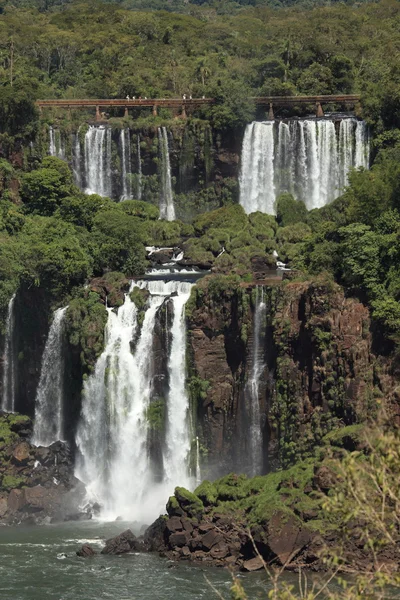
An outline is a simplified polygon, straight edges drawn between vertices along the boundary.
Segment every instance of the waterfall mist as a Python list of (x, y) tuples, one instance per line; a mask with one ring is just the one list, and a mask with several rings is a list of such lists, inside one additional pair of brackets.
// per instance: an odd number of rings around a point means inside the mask
[(64, 318), (68, 307), (55, 310), (43, 354), (40, 377), (35, 402), (35, 417), (32, 443), (37, 446), (49, 446), (55, 441), (64, 439), (63, 419), (64, 401), (64, 368), (63, 335)]
[[(98, 502), (102, 508), (102, 516), (107, 519), (119, 517), (148, 522), (159, 514), (176, 485), (192, 486), (189, 474), (189, 457), (192, 435), (189, 425), (189, 400), (185, 390), (186, 346), (184, 307), (189, 297), (191, 284), (177, 281), (140, 281), (131, 285), (149, 293), (144, 313), (140, 313), (127, 293), (123, 305), (117, 310), (108, 308), (105, 349), (97, 362), (94, 372), (85, 382), (81, 415), (76, 437), (79, 452), (75, 475), (85, 483), (89, 501)], [(169, 353), (166, 377), (169, 389), (165, 396), (165, 417), (162, 430), (157, 432), (162, 448), (161, 464), (155, 473), (150, 441), (151, 433), (150, 411), (154, 395), (154, 378), (153, 341), (156, 321), (165, 301), (174, 306), (170, 331), (170, 343), (164, 346)]]
[(366, 123), (353, 118), (343, 118), (338, 125), (332, 120), (294, 120), (287, 123), (270, 121), (264, 122), (253, 122), (246, 127), (243, 141), (240, 180), (240, 203), (248, 214), (257, 211), (275, 215), (275, 200), (283, 192), (291, 193), (299, 200), (303, 201), (308, 209), (320, 208), (338, 197), (348, 183), (348, 171), (354, 167), (369, 167), (369, 138)]

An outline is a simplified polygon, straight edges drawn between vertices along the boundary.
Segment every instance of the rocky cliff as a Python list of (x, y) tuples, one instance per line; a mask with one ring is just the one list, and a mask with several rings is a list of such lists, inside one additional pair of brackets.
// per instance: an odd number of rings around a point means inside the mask
[[(263, 285), (266, 307), (262, 345), (263, 367), (259, 385), (259, 397), (263, 442), (264, 472), (293, 463), (312, 454), (314, 448), (330, 430), (363, 421), (377, 410), (383, 397), (391, 397), (395, 387), (388, 362), (372, 353), (373, 342), (368, 309), (354, 298), (346, 298), (342, 289), (328, 280), (287, 281)], [(220, 278), (219, 283), (212, 279), (201, 282), (189, 306), (189, 324), (190, 366), (197, 412), (197, 419), (202, 445), (206, 450), (204, 460), (207, 467), (204, 472), (214, 477), (230, 470), (240, 470), (248, 432), (243, 408), (245, 404), (245, 385), (251, 369), (254, 301), (254, 285), (241, 284), (229, 278)]]
[(53, 520), (68, 520), (82, 517), (89, 518), (88, 514), (80, 515), (77, 507), (83, 498), (84, 487), (73, 475), (73, 457), (67, 446), (61, 442), (56, 442), (47, 448), (32, 446), (30, 442), (32, 434), (32, 423), (29, 418), (21, 415), (2, 413), (0, 417), (0, 524), (41, 523)]

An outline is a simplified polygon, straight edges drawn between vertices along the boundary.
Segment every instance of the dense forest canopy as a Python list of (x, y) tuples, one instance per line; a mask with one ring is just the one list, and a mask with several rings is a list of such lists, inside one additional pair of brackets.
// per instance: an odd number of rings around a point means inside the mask
[(6, 5), (0, 22), (0, 83), (3, 87), (2, 105), (8, 102), (7, 88), (12, 85), (14, 98), (28, 94), (31, 99), (61, 97), (73, 98), (92, 97), (107, 98), (131, 96), (164, 97), (179, 97), (184, 93), (196, 96), (206, 95), (221, 98), (228, 104), (255, 94), (276, 95), (347, 93), (361, 93), (364, 115), (380, 128), (399, 124), (397, 101), (400, 94), (400, 77), (398, 71), (400, 40), (398, 3), (390, 0), (379, 3), (368, 3), (358, 6), (340, 4), (309, 10), (290, 9), (273, 10), (267, 6), (244, 7), (240, 14), (219, 15), (214, 9), (199, 8), (195, 15), (166, 12), (141, 12), (127, 10), (126, 5), (91, 2), (66, 4), (41, 13), (32, 7)]
[[(399, 152), (400, 100), (400, 3), (390, 0), (377, 3), (337, 4), (305, 10), (295, 7), (273, 10), (263, 2), (241, 3), (241, 11), (220, 15), (211, 2), (195, 7), (185, 3), (185, 12), (128, 10), (139, 3), (104, 3), (92, 1), (35, 8), (30, 4), (4, 4), (0, 24), (0, 109), (1, 193), (0, 302), (3, 316), (10, 296), (20, 282), (47, 286), (56, 300), (90, 277), (111, 269), (140, 274), (144, 268), (144, 244), (175, 244), (184, 238), (187, 252), (197, 259), (215, 260), (223, 244), (227, 251), (215, 266), (219, 272), (245, 276), (252, 255), (278, 248), (282, 257), (294, 266), (313, 275), (325, 271), (368, 303), (388, 339), (396, 342), (400, 328), (400, 276), (396, 246), (400, 228)], [(34, 152), (28, 156), (25, 149), (38, 138), (39, 116), (32, 102), (37, 98), (123, 97), (127, 96), (180, 97), (183, 93), (215, 97), (216, 105), (194, 115), (212, 125), (213, 131), (240, 130), (255, 115), (249, 97), (258, 94), (327, 94), (336, 92), (361, 94), (363, 115), (374, 132), (373, 156), (375, 163), (369, 172), (353, 172), (346, 194), (331, 206), (307, 214), (290, 196), (278, 201), (278, 222), (265, 215), (246, 217), (230, 193), (219, 200), (223, 216), (212, 214), (207, 228), (157, 221), (151, 205), (126, 203), (119, 205), (95, 196), (85, 196), (73, 184), (71, 174), (64, 162)], [(230, 222), (224, 226), (213, 225), (214, 219)]]

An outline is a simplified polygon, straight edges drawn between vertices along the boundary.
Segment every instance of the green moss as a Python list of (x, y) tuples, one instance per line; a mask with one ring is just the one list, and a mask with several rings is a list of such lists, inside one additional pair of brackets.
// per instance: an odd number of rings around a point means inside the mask
[(152, 400), (146, 411), (146, 417), (148, 421), (150, 428), (154, 431), (162, 431), (164, 426), (165, 414), (165, 399), (156, 399)]
[(190, 517), (200, 517), (204, 511), (204, 507), (203, 503), (199, 497), (182, 487), (175, 487), (175, 497), (183, 511)]
[(357, 446), (363, 439), (363, 435), (365, 428), (365, 424), (356, 424), (348, 426), (342, 428), (333, 430), (323, 437), (323, 442), (330, 445), (339, 447), (344, 448), (350, 450), (354, 450)]
[(26, 478), (24, 477), (17, 477), (9, 475), (5, 475), (2, 480), (1, 485), (2, 489), (9, 490), (22, 487), (26, 482)]
[(212, 505), (216, 503), (218, 496), (218, 492), (216, 487), (211, 481), (205, 480), (195, 489), (194, 494), (199, 497), (202, 502), (206, 506)]

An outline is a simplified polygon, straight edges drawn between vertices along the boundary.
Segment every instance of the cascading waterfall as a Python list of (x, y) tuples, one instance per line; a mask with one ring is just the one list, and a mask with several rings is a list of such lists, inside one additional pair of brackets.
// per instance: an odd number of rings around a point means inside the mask
[[(100, 502), (104, 518), (123, 517), (147, 522), (159, 512), (168, 494), (172, 492), (175, 485), (190, 485), (188, 474), (188, 456), (190, 449), (190, 435), (188, 417), (189, 400), (185, 390), (185, 351), (186, 347), (184, 313), (184, 305), (189, 297), (191, 284), (175, 281), (143, 281), (132, 284), (150, 293), (142, 325), (139, 332), (138, 310), (127, 293), (123, 306), (116, 311), (108, 307), (105, 348), (97, 362), (94, 373), (84, 383), (82, 410), (76, 438), (79, 455), (76, 468), (76, 476), (86, 484), (89, 500)], [(148, 443), (150, 436), (150, 426), (147, 414), (150, 406), (153, 392), (152, 345), (157, 313), (164, 303), (170, 297), (174, 307), (171, 329), (172, 336), (168, 368), (170, 387), (166, 407), (165, 448), (163, 452), (164, 479), (162, 483), (156, 482), (152, 469)]]
[(140, 200), (142, 199), (142, 171), (141, 156), (140, 137), (138, 133), (137, 140), (137, 163), (138, 167), (137, 180), (137, 199)]
[(63, 420), (64, 380), (63, 328), (65, 315), (68, 307), (56, 309), (51, 324), (42, 359), (41, 372), (35, 402), (35, 415), (33, 437), (32, 443), (38, 446), (48, 446), (58, 440), (64, 439)]
[(131, 198), (131, 182), (130, 177), (132, 173), (131, 166), (131, 156), (130, 133), (129, 128), (121, 129), (120, 136), (121, 167), (121, 172), (122, 194), (120, 199), (121, 201), (126, 200)]
[(5, 340), (3, 371), (3, 389), (1, 409), (6, 412), (15, 412), (15, 380), (16, 376), (15, 369), (15, 355), (14, 340), (15, 314), (14, 310), (15, 306), (15, 300), (16, 294), (14, 294), (9, 301), (7, 314)]
[(54, 129), (51, 125), (49, 128), (49, 152), (50, 156), (55, 156), (62, 159), (65, 159), (65, 151), (62, 138), (61, 133), (58, 129)]
[(295, 120), (288, 122), (253, 122), (247, 126), (242, 144), (242, 159), (240, 179), (240, 202), (247, 213), (258, 211), (275, 215), (275, 200), (283, 192), (292, 193), (296, 198), (303, 201), (309, 210), (321, 207), (338, 197), (348, 183), (348, 171), (354, 167), (369, 167), (369, 140), (368, 129), (365, 123), (354, 118), (343, 118), (336, 128), (335, 121), (328, 119), (317, 120), (313, 119)]
[(261, 423), (261, 414), (259, 402), (259, 387), (260, 379), (264, 369), (264, 356), (262, 340), (264, 339), (263, 330), (264, 319), (266, 311), (266, 304), (264, 300), (264, 290), (262, 286), (256, 286), (256, 292), (253, 335), (251, 372), (245, 388), (245, 399), (246, 417), (248, 425), (248, 455), (246, 459), (248, 474), (252, 476), (262, 474), (263, 458), (262, 454), (263, 446)]
[(96, 194), (111, 197), (112, 193), (111, 168), (111, 129), (103, 126), (90, 126), (85, 135), (85, 141), (84, 146), (85, 160), (86, 187), (85, 192), (88, 194)]
[(175, 211), (173, 198), (170, 161), (169, 153), (168, 136), (165, 126), (160, 128), (158, 128), (158, 133), (160, 153), (160, 181), (161, 185), (160, 194), (160, 218), (170, 221), (175, 220)]
[(259, 211), (274, 214), (275, 193), (274, 178), (274, 122), (254, 122), (246, 127), (242, 150), (242, 165), (240, 178), (241, 202), (245, 209), (249, 213)]
[(83, 185), (83, 179), (81, 171), (81, 147), (79, 133), (79, 129), (72, 137), (73, 147), (72, 162), (72, 166), (74, 177), (75, 184), (81, 189)]
[(189, 402), (185, 385), (186, 375), (185, 366), (186, 346), (185, 305), (189, 298), (192, 284), (183, 282), (176, 282), (178, 294), (172, 297), (174, 311), (171, 332), (171, 347), (168, 366), (170, 386), (167, 407), (166, 440), (166, 451), (164, 459), (164, 464), (167, 481), (171, 483), (181, 481), (180, 485), (189, 486), (189, 480), (187, 463), (190, 446), (190, 433), (188, 423)]

